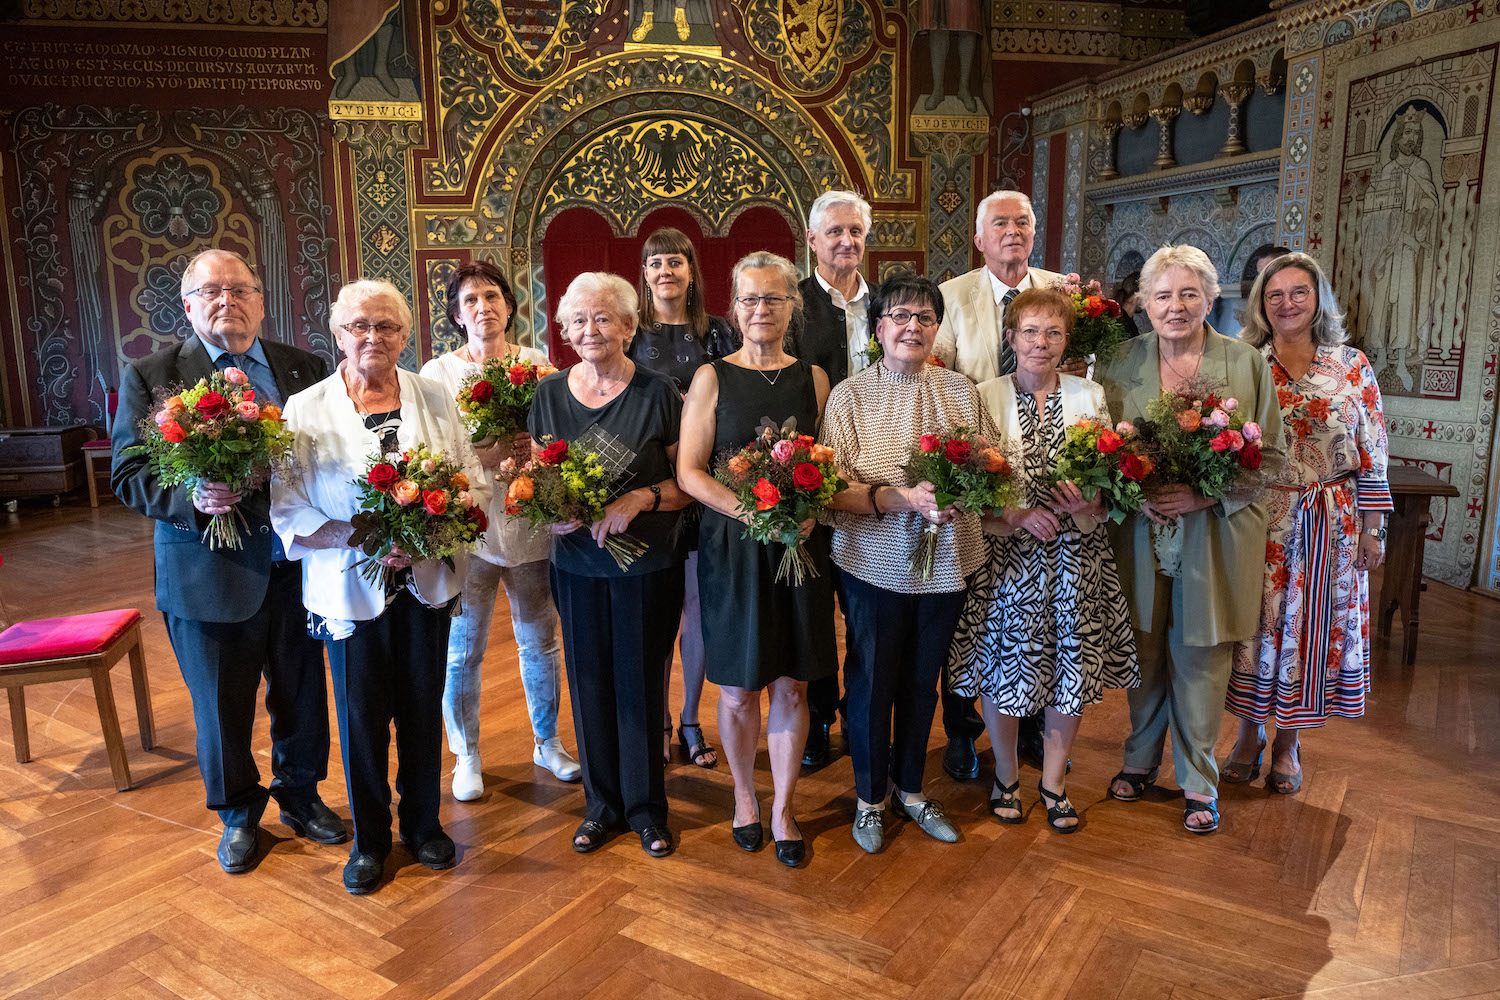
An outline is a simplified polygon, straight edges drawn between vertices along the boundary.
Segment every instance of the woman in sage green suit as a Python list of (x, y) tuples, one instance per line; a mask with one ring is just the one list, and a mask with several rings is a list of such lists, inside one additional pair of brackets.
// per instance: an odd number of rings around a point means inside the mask
[[(1124, 746), (1124, 768), (1111, 782), (1110, 795), (1125, 802), (1139, 799), (1158, 771), (1166, 731), (1171, 730), (1176, 778), (1186, 797), (1184, 827), (1195, 834), (1218, 829), (1216, 744), (1234, 643), (1256, 633), (1267, 524), (1261, 504), (1239, 500), (1214, 501), (1181, 484), (1158, 488), (1143, 509), (1112, 531), (1117, 564), (1136, 633), (1142, 683), (1128, 692), (1132, 730)], [(1144, 419), (1146, 407), (1162, 390), (1192, 387), (1238, 399), (1238, 411), (1262, 427), (1262, 474), (1271, 475), (1284, 459), (1282, 419), (1271, 372), (1259, 350), (1213, 331), (1204, 318), (1220, 291), (1215, 269), (1202, 250), (1186, 245), (1160, 248), (1142, 268), (1141, 288), (1154, 332), (1130, 340), (1098, 375), (1114, 417), (1135, 423)], [(1152, 540), (1152, 523), (1163, 524), (1179, 519), (1180, 557), (1163, 566)]]

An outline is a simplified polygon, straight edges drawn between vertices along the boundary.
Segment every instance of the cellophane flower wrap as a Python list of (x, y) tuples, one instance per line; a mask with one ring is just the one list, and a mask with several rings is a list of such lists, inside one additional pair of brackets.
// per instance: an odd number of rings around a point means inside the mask
[[(1012, 464), (993, 444), (967, 427), (959, 426), (945, 433), (924, 433), (903, 468), (911, 486), (926, 481), (933, 485), (939, 510), (952, 505), (962, 511), (982, 514), (998, 513), (999, 509), (1015, 503), (1016, 497)], [(929, 520), (926, 524), (919, 543), (909, 559), (909, 567), (924, 580), (931, 579), (938, 532), (942, 526)]]
[[(1211, 387), (1195, 383), (1180, 392), (1164, 391), (1148, 404), (1141, 432), (1146, 445), (1156, 457), (1156, 485), (1186, 484), (1204, 497), (1220, 501), (1227, 499), (1252, 500), (1266, 485), (1262, 472), (1261, 429), (1254, 421), (1246, 421), (1236, 398), (1222, 396)], [(1153, 525), (1152, 534), (1158, 560), (1169, 576), (1180, 572), (1180, 517), (1167, 526)]]
[[(497, 483), (506, 489), (506, 514), (512, 517), (525, 517), (535, 529), (575, 521), (590, 525), (602, 518), (608, 502), (612, 478), (603, 465), (597, 452), (583, 447), (571, 447), (568, 441), (544, 438), (542, 451), (528, 463), (518, 463), (512, 458), (505, 459), (497, 471)], [(606, 535), (605, 548), (623, 572), (648, 549), (646, 545), (626, 532)]]
[(1109, 519), (1118, 524), (1129, 514), (1139, 510), (1145, 497), (1145, 484), (1156, 468), (1138, 428), (1124, 420), (1111, 427), (1105, 422), (1085, 417), (1067, 429), (1051, 477), (1054, 484), (1069, 480), (1079, 488), (1086, 500), (1091, 501), (1102, 492)]
[[(246, 493), (265, 485), (274, 474), (291, 475), (293, 435), (285, 426), (279, 406), (259, 402), (245, 372), (231, 367), (211, 374), (186, 391), (163, 390), (153, 413), (141, 423), (145, 443), (127, 449), (127, 454), (145, 454), (162, 485), (194, 488), (203, 483), (224, 483), (237, 492)], [(237, 505), (227, 513), (212, 516), (201, 537), (211, 549), (242, 547), (240, 527), (247, 524)]]
[(1059, 287), (1072, 299), (1075, 312), (1075, 321), (1063, 356), (1065, 360), (1093, 358), (1096, 363), (1106, 363), (1112, 358), (1117, 348), (1129, 338), (1129, 333), (1121, 317), (1123, 310), (1118, 302), (1105, 296), (1097, 278), (1084, 283), (1077, 273), (1068, 273)]
[(358, 487), (358, 510), (350, 520), (354, 530), (348, 542), (366, 555), (354, 565), (365, 579), (379, 582), (388, 590), (395, 584), (397, 572), (379, 561), (398, 546), (414, 561), (441, 560), (454, 569), (453, 556), (472, 547), (481, 540), (488, 526), (488, 517), (469, 492), (470, 483), (460, 464), (420, 443), (408, 451), (373, 457), (365, 475), (355, 482)]
[(485, 446), (510, 438), (525, 429), (538, 382), (558, 369), (545, 365), (537, 365), (510, 353), (504, 359), (488, 358), (482, 363), (479, 371), (467, 375), (462, 381), (455, 397), (460, 414), (471, 432), (471, 439), (476, 445)]
[(759, 433), (753, 442), (718, 462), (713, 475), (736, 495), (739, 511), (748, 519), (743, 535), (763, 544), (775, 542), (785, 546), (775, 577), (777, 584), (787, 580), (794, 586), (802, 586), (808, 576), (818, 576), (800, 528), (809, 517), (821, 517), (836, 493), (848, 486), (836, 470), (834, 449), (816, 443), (812, 437), (797, 433), (795, 418), (778, 427), (768, 418), (763, 418)]

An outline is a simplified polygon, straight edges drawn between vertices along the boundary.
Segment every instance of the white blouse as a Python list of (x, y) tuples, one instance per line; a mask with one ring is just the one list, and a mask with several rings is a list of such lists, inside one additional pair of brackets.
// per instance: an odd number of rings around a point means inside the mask
[[(482, 483), (490, 490), (492, 498), (488, 509), (489, 527), (484, 543), (473, 553), (485, 561), (505, 567), (549, 559), (551, 535), (545, 531), (537, 532), (526, 519), (505, 515), (505, 496), (503, 491), (495, 491), (493, 470), (481, 467), (478, 476), (472, 479), (475, 484)], [(454, 353), (448, 353), (427, 362), (421, 369), (421, 375), (445, 386), (450, 404), (456, 404), (455, 398), (463, 380), (470, 375), (479, 372), (481, 367), (478, 363), (464, 360)], [(522, 347), (514, 349), (520, 360), (539, 365), (551, 364), (545, 354), (533, 348)]]
[[(288, 398), (283, 412), (287, 427), (295, 433), (296, 475), (286, 480), (277, 477), (271, 485), (271, 524), (282, 541), (288, 558), (302, 561), (305, 608), (327, 619), (362, 621), (374, 619), (386, 608), (386, 598), (379, 583), (368, 581), (353, 567), (364, 555), (356, 548), (309, 549), (295, 539), (312, 535), (331, 520), (347, 521), (357, 512), (358, 486), (379, 450), (379, 436), (367, 426), (349, 396), (342, 376), (345, 361), (326, 379)], [(479, 476), (478, 463), (455, 406), (440, 384), (398, 368), (401, 405), (397, 441), (403, 450), (423, 444), (463, 464), (476, 504), (488, 508), (490, 484)], [(456, 554), (452, 570), (441, 559), (414, 563), (412, 571), (415, 593), (428, 606), (439, 606), (462, 592), (468, 555)]]

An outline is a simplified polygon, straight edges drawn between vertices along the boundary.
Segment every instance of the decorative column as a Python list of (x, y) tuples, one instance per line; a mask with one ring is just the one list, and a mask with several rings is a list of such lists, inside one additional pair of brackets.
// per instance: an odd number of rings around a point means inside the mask
[(928, 211), (927, 273), (940, 281), (970, 271), (976, 167), (989, 148), (989, 118), (980, 104), (980, 113), (961, 115), (913, 114), (910, 119), (912, 144), (918, 153), (928, 157)]
[(265, 290), (266, 315), (276, 332), (276, 339), (287, 344), (295, 345), (296, 318), (293, 312), (285, 226), (280, 194), (274, 179), (269, 172), (259, 167), (253, 167), (251, 177), (252, 202), (259, 217), (258, 235)]
[(1219, 92), (1225, 100), (1229, 110), (1228, 122), (1225, 142), (1215, 156), (1219, 158), (1237, 155), (1247, 152), (1248, 148), (1241, 134), (1241, 110), (1243, 105), (1253, 91), (1253, 83), (1232, 82), (1221, 86)]
[(1174, 122), (1181, 112), (1181, 105), (1163, 105), (1150, 110), (1149, 114), (1159, 124), (1159, 148), (1158, 155), (1152, 166), (1160, 171), (1177, 166), (1172, 150), (1172, 131)]
[(1123, 122), (1118, 120), (1107, 120), (1100, 123), (1100, 128), (1103, 138), (1103, 160), (1098, 173), (1098, 180), (1111, 180), (1119, 177), (1116, 165), (1116, 149), (1115, 142), (1117, 135), (1123, 126)]

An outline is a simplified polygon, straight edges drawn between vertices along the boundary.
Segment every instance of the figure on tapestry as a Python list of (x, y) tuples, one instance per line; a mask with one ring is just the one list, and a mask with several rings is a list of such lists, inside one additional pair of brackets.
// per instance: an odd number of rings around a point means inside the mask
[[(917, 33), (925, 33), (929, 57), (930, 85), (927, 92), (918, 97), (917, 108), (923, 112), (936, 112), (948, 98), (953, 97), (968, 114), (978, 114), (981, 110), (977, 95), (982, 91), (982, 69), (974, 59), (985, 32), (981, 5), (977, 0), (920, 0)], [(953, 92), (949, 93), (947, 80), (950, 51), (957, 54), (956, 80)]]
[(1372, 253), (1365, 274), (1365, 301), (1371, 304), (1365, 329), (1365, 348), (1377, 373), (1392, 365), (1403, 387), (1412, 390), (1416, 371), (1426, 353), (1432, 331), (1435, 309), (1432, 293), (1442, 203), (1433, 175), (1440, 174), (1424, 156), (1424, 135), (1430, 116), (1420, 107), (1411, 106), (1398, 113), (1390, 127), (1389, 154), (1366, 190), (1361, 208), (1360, 240)]
[(713, 13), (709, 0), (630, 0), (630, 41), (640, 44), (699, 45), (718, 46), (718, 40), (715, 34)]
[(402, 5), (396, 5), (371, 35), (351, 56), (335, 64), (332, 69), (335, 79), (333, 96), (335, 100), (416, 102), (420, 100), (415, 61), (406, 30)]

